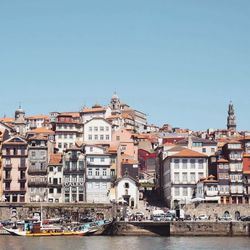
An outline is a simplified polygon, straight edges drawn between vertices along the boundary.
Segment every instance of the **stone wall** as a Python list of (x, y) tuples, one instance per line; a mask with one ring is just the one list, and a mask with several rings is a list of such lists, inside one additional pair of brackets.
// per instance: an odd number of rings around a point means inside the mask
[[(73, 204), (67, 203), (63, 204), (47, 203), (39, 204), (41, 203), (19, 203), (21, 204), (15, 203), (0, 203), (0, 220), (6, 220), (10, 219), (15, 220), (21, 220), (25, 219), (32, 218), (35, 212), (39, 212), (42, 210), (43, 215), (43, 219), (58, 218), (66, 217), (71, 219), (76, 222), (80, 217), (85, 215), (86, 213), (95, 214), (103, 214), (105, 219), (112, 219), (114, 212), (112, 205), (108, 204), (95, 204), (93, 203), (89, 204), (77, 203)], [(16, 215), (15, 213), (16, 210)]]
[(184, 209), (185, 213), (190, 215), (193, 217), (194, 214), (197, 217), (202, 214), (206, 214), (207, 216), (211, 215), (211, 219), (215, 219), (216, 215), (220, 217), (223, 216), (224, 212), (228, 211), (230, 215), (231, 215), (234, 220), (235, 216), (235, 213), (238, 212), (240, 213), (240, 216), (250, 216), (250, 206), (249, 204), (241, 205), (236, 205), (216, 204), (200, 203), (198, 204), (193, 204), (185, 205), (183, 209)]

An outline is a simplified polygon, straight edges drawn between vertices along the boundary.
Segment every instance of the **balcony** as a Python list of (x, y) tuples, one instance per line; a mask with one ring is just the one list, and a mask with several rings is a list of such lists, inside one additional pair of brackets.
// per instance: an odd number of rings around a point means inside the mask
[(48, 183), (48, 187), (62, 188), (63, 184), (62, 186), (62, 183)]
[(29, 168), (28, 170), (28, 174), (33, 175), (31, 174), (36, 175), (46, 175), (47, 173), (47, 168), (41, 168), (43, 169), (39, 168)]
[(82, 169), (76, 168), (64, 168), (63, 171), (64, 174), (83, 174), (85, 172), (83, 167)]
[(48, 183), (46, 178), (46, 181), (45, 179), (43, 180), (37, 179), (39, 180), (29, 180), (28, 182), (28, 186), (31, 187), (47, 187)]
[(18, 182), (26, 182), (26, 180), (27, 180), (25, 176), (21, 178), (18, 178)]
[(2, 180), (5, 182), (11, 182), (12, 180), (13, 179), (9, 176), (6, 177)]
[(27, 168), (27, 166), (26, 165), (22, 165), (20, 166), (19, 164), (18, 169), (19, 171), (23, 170), (24, 172)]
[(11, 170), (12, 168), (12, 164), (5, 164), (4, 166), (4, 170)]

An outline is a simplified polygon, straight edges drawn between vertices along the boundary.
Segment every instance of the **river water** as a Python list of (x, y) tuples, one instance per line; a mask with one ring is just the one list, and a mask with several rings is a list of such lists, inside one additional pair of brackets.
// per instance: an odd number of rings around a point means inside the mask
[(232, 238), (226, 237), (103, 237), (99, 236), (95, 237), (66, 237), (36, 238), (5, 236), (0, 236), (0, 250), (73, 250), (144, 250), (190, 250), (194, 249), (201, 250), (205, 249), (208, 250), (235, 250), (250, 249), (250, 238), (246, 237), (236, 237)]

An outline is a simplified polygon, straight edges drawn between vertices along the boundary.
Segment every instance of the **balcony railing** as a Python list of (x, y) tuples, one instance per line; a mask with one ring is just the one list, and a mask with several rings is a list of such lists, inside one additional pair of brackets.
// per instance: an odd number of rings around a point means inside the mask
[(18, 168), (18, 170), (26, 170), (27, 168), (27, 166), (25, 165), (19, 165)]
[(12, 164), (5, 164), (4, 166), (4, 170), (11, 170), (12, 168)]
[(37, 168), (29, 168), (28, 170), (28, 174), (40, 174), (42, 175), (45, 174), (43, 175), (47, 174), (47, 169), (45, 168), (41, 169)]
[(11, 182), (12, 180), (12, 178), (10, 177), (6, 177), (2, 180), (5, 182)]
[(26, 180), (26, 177), (21, 177), (23, 178), (18, 178), (18, 182), (26, 182), (27, 178)]
[(29, 187), (33, 186), (38, 187), (36, 186), (43, 187), (47, 187), (48, 183), (47, 180), (30, 180), (28, 181), (28, 185)]

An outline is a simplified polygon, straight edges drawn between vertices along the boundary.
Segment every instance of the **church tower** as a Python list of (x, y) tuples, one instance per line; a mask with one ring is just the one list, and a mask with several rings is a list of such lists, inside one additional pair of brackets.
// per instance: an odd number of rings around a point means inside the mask
[(121, 112), (121, 105), (120, 100), (117, 94), (115, 93), (114, 93), (111, 99), (110, 105), (111, 107), (112, 113), (113, 115), (118, 114), (122, 113)]
[(227, 125), (227, 129), (231, 131), (236, 131), (236, 119), (234, 107), (231, 101), (230, 102), (228, 110)]
[(23, 136), (25, 135), (26, 125), (25, 116), (25, 112), (21, 107), (20, 105), (19, 107), (15, 112), (15, 123), (14, 121), (16, 131), (18, 134)]

